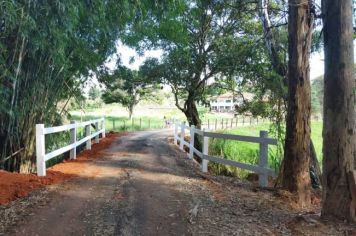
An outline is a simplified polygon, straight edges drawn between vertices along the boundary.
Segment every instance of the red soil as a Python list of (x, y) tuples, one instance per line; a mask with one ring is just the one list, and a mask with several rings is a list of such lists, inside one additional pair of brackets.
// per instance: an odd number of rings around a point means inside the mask
[[(102, 151), (109, 147), (116, 137), (126, 135), (123, 133), (108, 133), (105, 139), (102, 139), (99, 144), (93, 144), (91, 150), (85, 150), (78, 155), (76, 160), (65, 161), (47, 169), (47, 175), (44, 177), (39, 177), (34, 174), (26, 174), (12, 173), (0, 170), (0, 206), (8, 203), (15, 199), (24, 197), (33, 191), (43, 187), (46, 185), (58, 184), (75, 177), (82, 176), (83, 169), (94, 159), (100, 157)], [(95, 171), (92, 171), (87, 174), (91, 177), (95, 176)]]

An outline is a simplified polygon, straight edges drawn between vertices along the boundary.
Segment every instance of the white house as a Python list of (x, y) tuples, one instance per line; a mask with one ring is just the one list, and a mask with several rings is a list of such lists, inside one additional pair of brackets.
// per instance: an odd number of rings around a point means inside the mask
[(225, 93), (213, 99), (210, 104), (211, 108), (213, 111), (222, 112), (227, 112), (234, 111), (235, 105), (237, 105), (236, 98), (235, 100), (232, 93)]
[[(210, 106), (212, 111), (223, 112), (233, 112), (235, 111), (235, 107), (240, 105), (244, 102), (242, 96), (235, 96), (231, 93), (226, 93), (213, 98), (211, 102), (210, 101)], [(253, 98), (254, 95), (250, 93), (243, 93), (244, 99), (245, 99), (249, 100)]]

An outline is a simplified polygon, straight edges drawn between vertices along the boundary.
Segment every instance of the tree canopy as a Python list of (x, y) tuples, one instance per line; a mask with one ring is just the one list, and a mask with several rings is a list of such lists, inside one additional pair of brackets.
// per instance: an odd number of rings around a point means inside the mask
[[(258, 55), (258, 42), (251, 40), (261, 29), (260, 25), (254, 22), (253, 5), (243, 3), (239, 1), (229, 1), (180, 1), (178, 10), (164, 14), (159, 18), (152, 16), (151, 22), (147, 23), (143, 32), (147, 34), (141, 45), (158, 47), (165, 51), (162, 60), (148, 59), (143, 67), (149, 76), (159, 81), (169, 84), (174, 94), (177, 108), (185, 114), (189, 123), (199, 127), (201, 123), (196, 107), (197, 103), (208, 104), (207, 96), (211, 93), (214, 86), (219, 85), (218, 81), (229, 79), (236, 80), (243, 70), (247, 71), (250, 63), (255, 63), (250, 57)], [(257, 63), (263, 63), (263, 59), (259, 59)], [(132, 39), (130, 34), (127, 39)]]
[(88, 95), (91, 100), (95, 100), (100, 97), (101, 92), (99, 88), (95, 85), (91, 86), (88, 92)]
[(151, 81), (146, 80), (140, 71), (132, 70), (124, 66), (119, 65), (114, 71), (107, 71), (103, 72), (99, 78), (99, 81), (105, 85), (107, 90), (102, 94), (102, 98), (105, 103), (119, 103), (128, 109), (129, 113), (129, 118), (131, 118), (135, 107), (141, 100), (149, 99), (153, 100), (156, 92), (159, 88), (159, 84)]

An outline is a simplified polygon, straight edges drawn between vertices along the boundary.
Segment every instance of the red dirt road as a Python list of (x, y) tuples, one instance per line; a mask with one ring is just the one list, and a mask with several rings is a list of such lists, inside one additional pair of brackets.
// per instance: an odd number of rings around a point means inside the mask
[[(24, 217), (17, 220), (17, 227), (8, 227), (5, 231), (7, 235), (188, 235), (188, 230), (186, 217), (189, 213), (191, 198), (187, 198), (186, 193), (180, 190), (184, 187), (185, 177), (189, 177), (189, 171), (179, 168), (178, 159), (172, 157), (176, 154), (166, 142), (165, 135), (160, 136), (158, 132), (142, 132), (123, 137), (116, 137), (110, 147), (100, 151), (100, 157), (83, 163), (81, 161), (73, 162), (71, 170), (76, 170), (75, 178), (63, 184), (51, 187), (41, 203), (28, 208)], [(71, 174), (75, 171), (65, 171)]]
[(0, 170), (0, 205), (4, 205), (16, 199), (25, 197), (32, 192), (47, 185), (59, 184), (74, 177), (77, 177), (81, 175), (81, 170), (86, 167), (87, 164), (100, 157), (100, 152), (109, 147), (115, 139), (126, 134), (127, 133), (109, 133), (106, 139), (101, 140), (100, 144), (93, 144), (91, 150), (87, 150), (82, 152), (77, 156), (77, 160), (63, 162), (52, 167), (47, 170), (47, 175), (44, 177), (39, 177), (34, 174), (22, 174), (12, 173)]

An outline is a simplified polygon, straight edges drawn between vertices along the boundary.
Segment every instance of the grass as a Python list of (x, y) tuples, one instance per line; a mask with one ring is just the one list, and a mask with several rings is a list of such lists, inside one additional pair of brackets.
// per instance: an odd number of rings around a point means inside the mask
[[(137, 106), (134, 111), (134, 117), (132, 120), (128, 119), (128, 115), (127, 110), (118, 104), (109, 104), (103, 106), (100, 108), (86, 109), (84, 114), (79, 110), (70, 111), (71, 117), (72, 120), (81, 121), (96, 119), (105, 115), (106, 122), (105, 126), (107, 131), (131, 131), (155, 129), (164, 127), (165, 122), (164, 117), (167, 119), (177, 119), (180, 121), (186, 121), (186, 117), (181, 111), (174, 107), (168, 107), (164, 108), (157, 106)], [(218, 119), (220, 125), (221, 118), (233, 118), (233, 113), (209, 113), (209, 109), (204, 107), (198, 107), (199, 114), (202, 121), (206, 123), (209, 118), (211, 124), (216, 119)]]
[[(209, 154), (220, 156), (230, 160), (234, 160), (245, 163), (257, 165), (258, 164), (259, 148), (259, 144), (228, 140), (216, 139), (212, 139), (209, 144)], [(241, 169), (210, 162), (209, 167), (215, 174), (222, 174), (230, 176), (238, 176), (243, 178), (247, 176), (249, 172)], [(259, 137), (259, 130), (269, 130), (269, 124), (260, 124), (257, 125), (241, 127), (230, 130), (224, 130), (225, 133)], [(312, 122), (312, 138), (318, 159), (320, 162), (322, 158), (322, 122)], [(269, 145), (268, 166), (278, 172), (281, 163), (282, 157), (277, 156), (277, 150), (276, 146)]]
[(165, 122), (164, 119), (151, 117), (146, 117), (134, 118), (131, 120), (126, 117), (105, 117), (106, 121), (105, 126), (106, 130), (119, 131), (132, 131), (143, 130), (156, 129), (164, 127)]
[[(134, 117), (137, 118), (150, 117), (163, 119), (163, 117), (175, 117), (180, 119), (184, 119), (184, 114), (174, 106), (162, 107), (162, 106), (151, 104), (153, 105), (139, 105), (134, 108)], [(85, 114), (80, 110), (74, 110), (70, 111), (70, 115), (79, 117), (82, 115), (84, 116), (101, 117), (104, 115), (108, 117), (128, 117), (128, 110), (123, 107), (119, 104), (106, 104), (99, 108), (95, 108), (85, 109)]]
[[(152, 104), (153, 105), (139, 105), (134, 109), (134, 115), (135, 119), (143, 118), (151, 118), (155, 120), (163, 119), (164, 117), (171, 118), (175, 118), (181, 121), (186, 121), (185, 114), (172, 105), (166, 107)], [(85, 114), (80, 110), (73, 110), (69, 112), (73, 117), (80, 118), (81, 116), (85, 118), (88, 117), (101, 117), (104, 115), (107, 117), (117, 117), (121, 120), (128, 117), (128, 113), (126, 109), (119, 104), (106, 104), (99, 108), (89, 108), (85, 109)], [(198, 107), (199, 116), (204, 123), (209, 119), (212, 121), (216, 119), (221, 120), (221, 118), (232, 118), (234, 113), (210, 113), (208, 108), (204, 107)]]
[[(134, 131), (143, 130), (156, 129), (164, 127), (165, 123), (165, 122), (163, 118), (151, 117), (144, 117), (134, 118), (131, 120), (126, 117), (109, 116), (105, 116), (105, 127), (106, 131)], [(72, 119), (78, 121), (84, 120), (82, 121), (84, 121), (96, 119), (100, 117), (101, 116), (88, 115), (84, 116), (72, 115)]]

